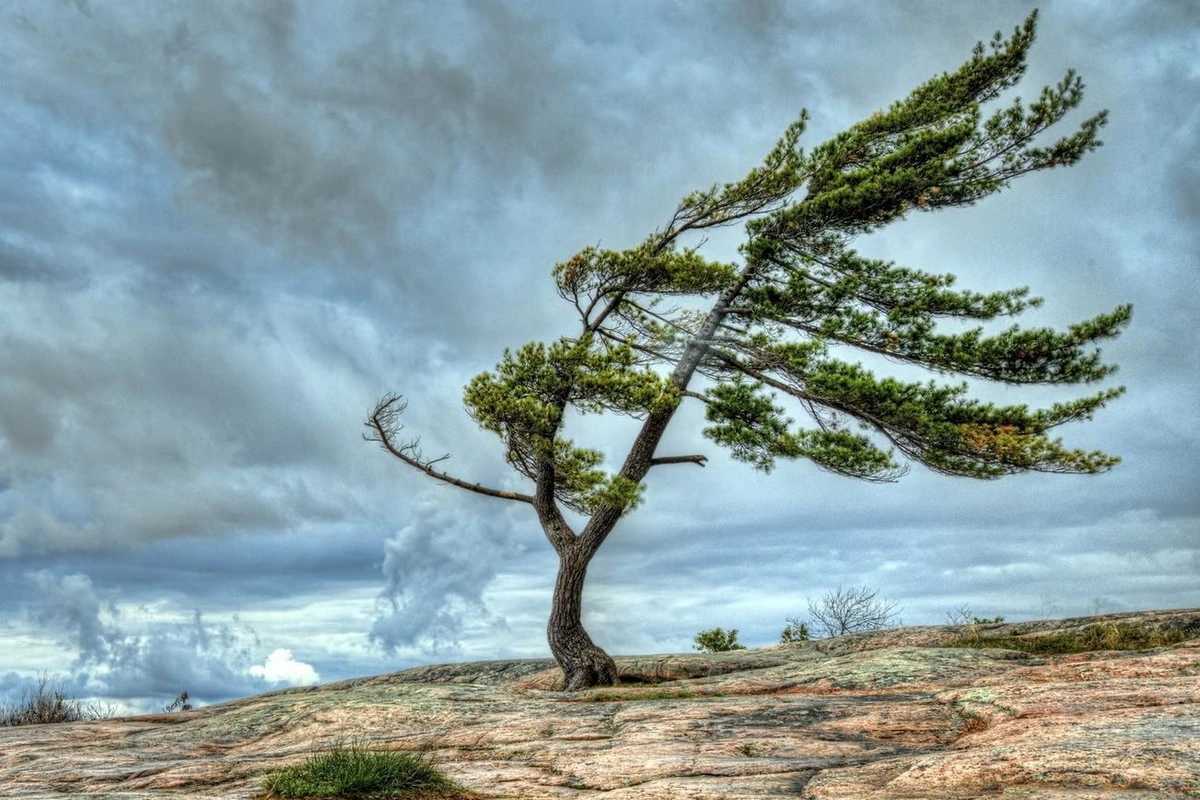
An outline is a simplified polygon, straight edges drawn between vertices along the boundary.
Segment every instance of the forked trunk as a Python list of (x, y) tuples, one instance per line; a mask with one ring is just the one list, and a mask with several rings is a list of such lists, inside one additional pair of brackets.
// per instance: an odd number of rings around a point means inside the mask
[(560, 562), (547, 630), (548, 640), (552, 655), (563, 671), (566, 691), (576, 691), (594, 686), (616, 685), (617, 681), (616, 664), (607, 653), (592, 642), (581, 622), (581, 604), (588, 557), (570, 548), (565, 548), (560, 554)]

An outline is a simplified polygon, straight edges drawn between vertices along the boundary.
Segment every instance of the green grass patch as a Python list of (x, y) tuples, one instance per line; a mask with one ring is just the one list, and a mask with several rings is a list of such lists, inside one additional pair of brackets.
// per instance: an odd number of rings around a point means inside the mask
[(1150, 630), (1134, 624), (1109, 622), (1089, 625), (1078, 630), (1021, 636), (985, 636), (974, 630), (966, 635), (945, 643), (945, 647), (976, 648), (1000, 648), (1040, 654), (1062, 654), (1110, 650), (1141, 650), (1171, 645), (1185, 640), (1187, 636), (1184, 631), (1175, 629)]
[(427, 757), (409, 752), (371, 750), (361, 745), (335, 746), (332, 750), (313, 755), (301, 765), (286, 768), (269, 776), (264, 783), (262, 798), (344, 798), (385, 800), (439, 800), (443, 798), (471, 798), (471, 794), (441, 773)]

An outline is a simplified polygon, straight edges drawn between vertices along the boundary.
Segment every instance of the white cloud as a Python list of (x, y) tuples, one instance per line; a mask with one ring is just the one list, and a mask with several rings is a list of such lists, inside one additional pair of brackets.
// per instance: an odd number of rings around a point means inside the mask
[(273, 651), (267, 658), (264, 664), (250, 667), (249, 671), (252, 676), (261, 678), (271, 683), (285, 683), (291, 686), (313, 685), (319, 682), (320, 678), (318, 673), (307, 663), (296, 661), (291, 650), (282, 647)]

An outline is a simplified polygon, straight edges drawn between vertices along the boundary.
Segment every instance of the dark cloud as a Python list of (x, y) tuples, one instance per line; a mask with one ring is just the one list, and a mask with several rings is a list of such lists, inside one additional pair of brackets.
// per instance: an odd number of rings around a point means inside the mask
[[(104, 522), (106, 537), (134, 541), (150, 537), (216, 534), (244, 529), (278, 527), (293, 519), (339, 519), (356, 504), (349, 487), (330, 489), (317, 480), (325, 465), (361, 451), (356, 421), (342, 417), (342, 393), (357, 394), (359, 408), (367, 408), (372, 394), (347, 371), (336, 345), (314, 341), (305, 358), (331, 359), (327, 369), (309, 373), (294, 356), (297, 341), (285, 329), (304, 339), (310, 313), (324, 310), (298, 304), (267, 320), (198, 296), (187, 307), (145, 308), (129, 293), (56, 299), (68, 311), (50, 331), (35, 322), (48, 295), (30, 290), (21, 309), (27, 324), (14, 317), (0, 365), (10, 382), (0, 397), (0, 431), (21, 473), (9, 488), (14, 513), (56, 519), (61, 532), (27, 522), (23, 533), (12, 520), (0, 523), (6, 549), (70, 549), (72, 532), (83, 524), (41, 506), (50, 492)], [(325, 318), (325, 331), (356, 324), (354, 318)], [(323, 415), (341, 435), (319, 435)], [(269, 472), (283, 463), (294, 469), (286, 474)]]

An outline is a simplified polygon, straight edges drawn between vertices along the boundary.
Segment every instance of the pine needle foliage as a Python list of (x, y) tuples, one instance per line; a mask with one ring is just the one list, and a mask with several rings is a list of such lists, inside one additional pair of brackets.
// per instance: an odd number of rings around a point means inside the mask
[[(553, 270), (559, 293), (579, 310), (581, 334), (507, 353), (496, 370), (476, 377), (466, 389), (465, 404), (480, 425), (505, 439), (510, 464), (534, 481), (546, 464), (554, 464), (556, 498), (584, 514), (606, 505), (631, 508), (640, 496), (640, 475), (604, 473), (600, 452), (579, 448), (559, 435), (568, 405), (586, 413), (614, 411), (642, 418), (673, 408), (686, 394), (706, 404), (706, 436), (758, 470), (770, 471), (778, 459), (806, 458), (827, 471), (872, 481), (892, 481), (906, 470), (902, 457), (946, 474), (988, 479), (1019, 472), (1096, 473), (1118, 462), (1104, 453), (1069, 449), (1049, 433), (1066, 422), (1087, 418), (1123, 391), (1114, 387), (1045, 409), (994, 405), (969, 397), (967, 383), (908, 382), (882, 376), (840, 357), (847, 347), (943, 373), (1010, 384), (1074, 384), (1098, 381), (1115, 371), (1092, 345), (1117, 334), (1131, 318), (1128, 305), (1061, 330), (1015, 326), (988, 335), (981, 323), (1016, 315), (1042, 303), (1024, 287), (985, 293), (956, 288), (954, 278), (859, 255), (850, 240), (916, 213), (971, 205), (1030, 172), (1073, 164), (1097, 146), (1106, 111), (1088, 118), (1072, 133), (1044, 146), (1034, 140), (1081, 103), (1083, 84), (1073, 70), (1026, 108), (1019, 99), (985, 117), (982, 107), (1019, 82), (1035, 32), (1036, 12), (1007, 39), (998, 33), (987, 48), (980, 42), (962, 68), (932, 79), (887, 109), (874, 114), (806, 154), (797, 146), (808, 117), (802, 112), (764, 162), (741, 181), (689, 194), (666, 226), (630, 250), (585, 248)], [(746, 221), (741, 265), (709, 261), (693, 248), (678, 245), (681, 235)], [(665, 297), (711, 298), (710, 313), (662, 308)], [(808, 415), (810, 425), (798, 427), (775, 400), (783, 394)], [(954, 333), (938, 326), (943, 320), (964, 320), (977, 325)], [(695, 372), (711, 380), (702, 392), (688, 391)]]
[[(490, 488), (452, 476), (421, 452), (418, 438), (401, 438), (404, 398), (392, 393), (381, 399), (366, 421), (367, 437), (408, 465), (440, 481), (484, 495), (531, 504), (560, 562), (547, 638), (572, 690), (616, 680), (616, 664), (589, 638), (581, 623), (581, 593), (587, 565), (616, 525), (642, 498), (644, 478), (657, 465), (707, 463), (705, 454), (658, 455), (658, 448), (678, 407), (687, 400), (705, 406), (704, 436), (758, 470), (770, 472), (780, 459), (804, 459), (829, 472), (869, 481), (896, 481), (914, 461), (938, 473), (986, 480), (1023, 472), (1098, 474), (1119, 461), (1103, 452), (1068, 448), (1053, 434), (1060, 425), (1089, 418), (1124, 391), (1110, 386), (1046, 408), (994, 404), (973, 396), (967, 378), (1013, 385), (1079, 385), (1102, 381), (1116, 370), (1102, 361), (1097, 344), (1118, 335), (1131, 319), (1128, 304), (1062, 329), (996, 325), (1041, 304), (1025, 287), (983, 292), (958, 287), (954, 277), (859, 254), (852, 241), (914, 214), (972, 205), (1031, 172), (1073, 165), (1098, 146), (1107, 112), (1094, 113), (1064, 137), (1046, 140), (1043, 135), (1082, 103), (1083, 83), (1073, 70), (1027, 105), (1018, 99), (984, 113), (1023, 77), (1038, 18), (1035, 11), (1011, 34), (976, 45), (965, 65), (926, 81), (909, 95), (806, 152), (799, 144), (809, 119), (803, 110), (762, 162), (742, 179), (685, 195), (666, 225), (626, 250), (585, 247), (552, 270), (558, 294), (578, 312), (579, 329), (552, 342), (526, 344), (468, 383), (463, 403), (481, 428), (501, 438), (509, 465), (533, 484), (532, 494)], [(600, 450), (579, 446), (564, 433), (569, 408), (584, 414), (617, 413), (642, 422), (616, 470)], [(707, 231), (741, 223), (746, 236), (733, 263), (712, 259), (701, 253)], [(923, 382), (878, 375), (852, 356), (857, 353), (930, 373)], [(588, 518), (577, 531), (563, 514), (565, 508)]]

